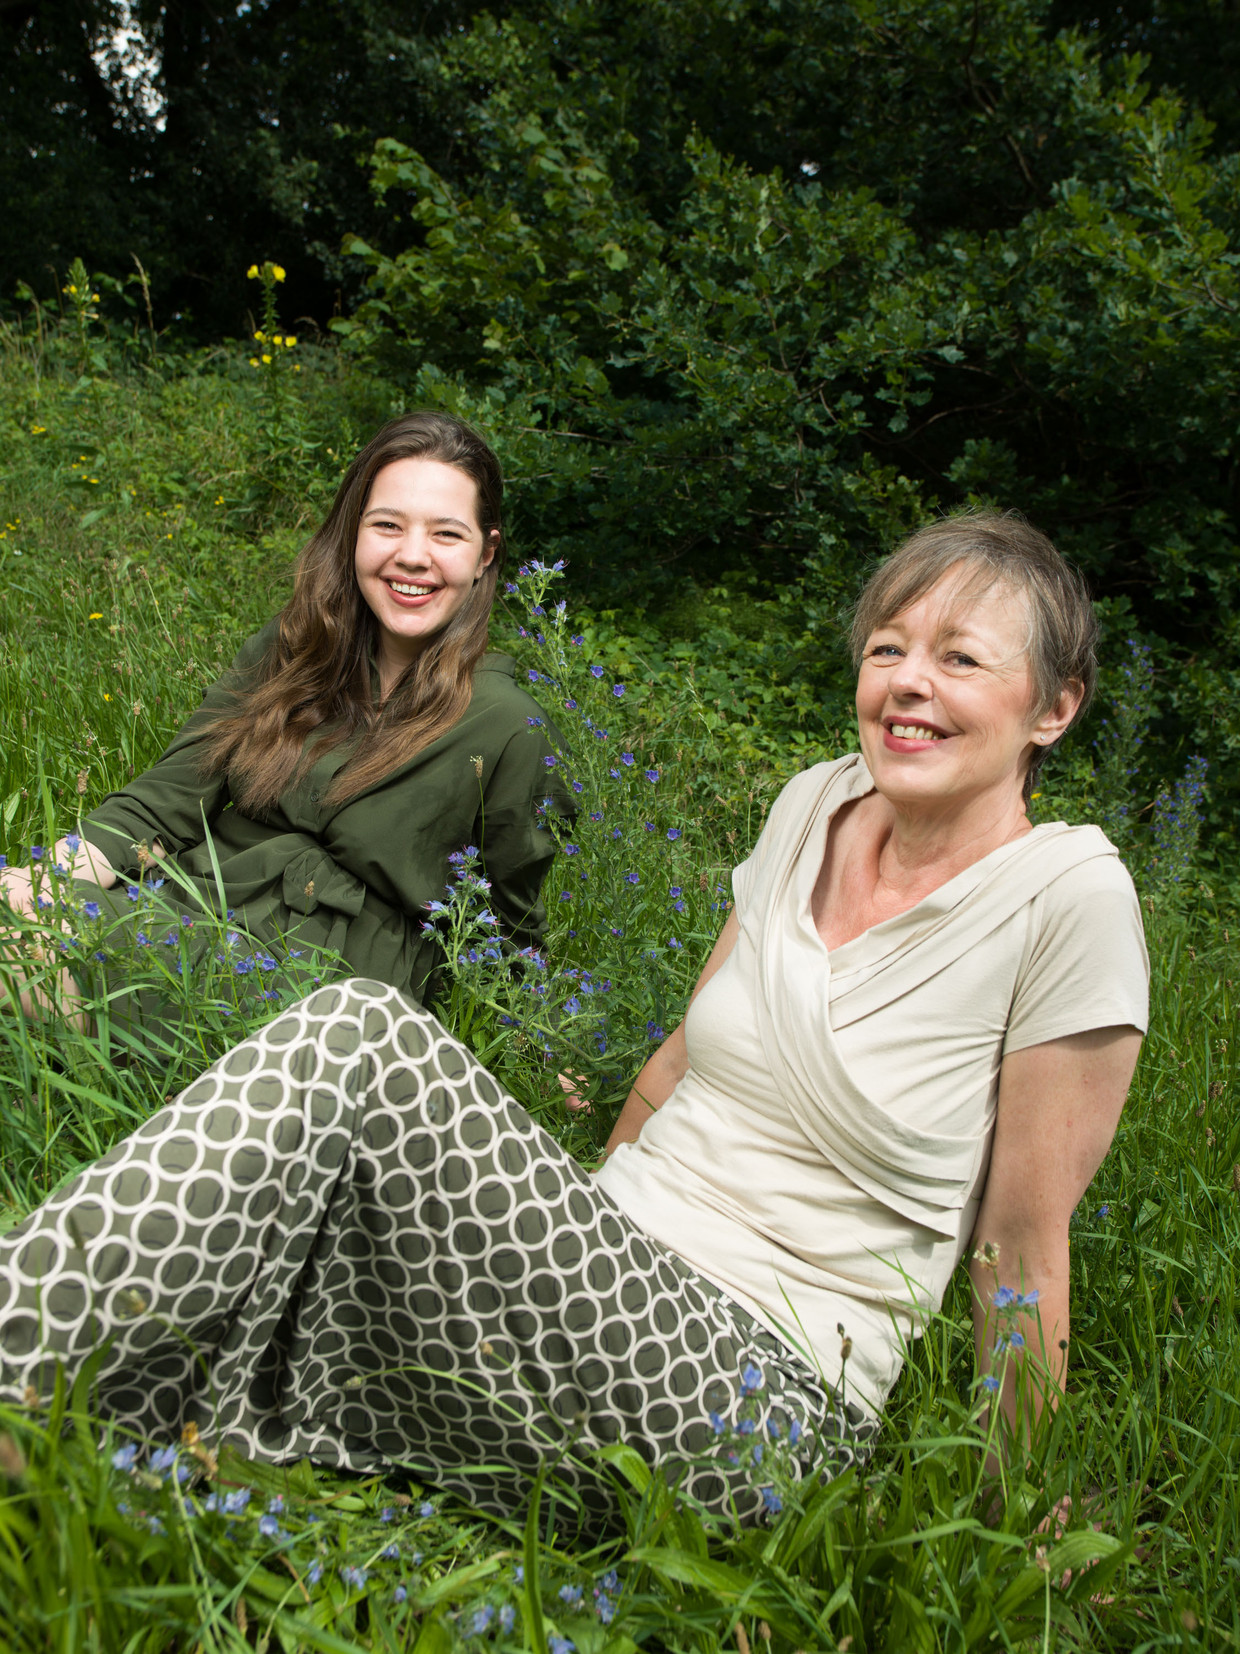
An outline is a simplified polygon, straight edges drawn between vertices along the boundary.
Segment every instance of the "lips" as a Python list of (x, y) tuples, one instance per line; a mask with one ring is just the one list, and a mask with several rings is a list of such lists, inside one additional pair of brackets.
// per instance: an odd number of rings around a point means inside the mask
[(905, 753), (926, 750), (952, 738), (948, 733), (923, 720), (906, 716), (890, 716), (883, 720), (883, 735), (884, 745), (889, 751)]

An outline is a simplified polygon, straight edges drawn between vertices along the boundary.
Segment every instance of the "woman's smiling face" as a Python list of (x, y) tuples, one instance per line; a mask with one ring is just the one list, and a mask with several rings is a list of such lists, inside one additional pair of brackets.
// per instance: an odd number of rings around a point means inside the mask
[(485, 535), (478, 521), (477, 489), (472, 478), (459, 468), (429, 458), (406, 458), (389, 463), (376, 473), (359, 524), (355, 554), (355, 574), (361, 594), (379, 624), (378, 659), (382, 678), (393, 681), (462, 608), (480, 575), (494, 557), (499, 534)]
[(1030, 748), (1057, 737), (1076, 706), (1067, 692), (1047, 714), (1035, 715), (1032, 707), (1033, 685), (1027, 662), (1028, 617), (1025, 597), (998, 583), (977, 597), (963, 595), (960, 567), (948, 571), (922, 598), (873, 632), (867, 641), (859, 674), (856, 700), (861, 749), (878, 791), (898, 808), (938, 810), (990, 798), (999, 810), (1018, 805)]

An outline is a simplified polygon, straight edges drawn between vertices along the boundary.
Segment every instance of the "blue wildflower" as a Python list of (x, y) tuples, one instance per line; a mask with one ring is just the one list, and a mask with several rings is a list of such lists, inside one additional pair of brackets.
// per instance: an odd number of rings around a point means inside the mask
[(981, 1381), (982, 1388), (990, 1394), (994, 1394), (998, 1392), (1000, 1388), (1000, 1381), (994, 1374), (987, 1374)]
[(433, 1505), (428, 1500), (419, 1506), (418, 1515), (424, 1519), (428, 1519), (435, 1514)]
[(75, 855), (80, 847), (81, 843), (81, 839), (79, 835), (75, 833), (71, 833), (64, 838), (66, 846), (71, 854)]
[(139, 931), (136, 936), (136, 941), (139, 947), (148, 947), (151, 945), (150, 940), (145, 932)]
[(584, 792), (584, 785), (581, 781), (574, 780), (571, 784), (573, 792), (579, 795)]
[(575, 1015), (580, 1011), (581, 1007), (580, 1001), (576, 996), (572, 996), (565, 1002), (564, 1009), (565, 1013), (569, 1015)]
[(666, 835), (669, 841), (674, 841), (679, 839), (682, 835), (682, 830), (678, 828), (669, 828)]
[(132, 884), (127, 886), (125, 894), (127, 898), (130, 902), (137, 902), (140, 898), (141, 893), (139, 887)]
[(1036, 1305), (1038, 1301), (1039, 1295), (1038, 1289), (1035, 1288), (1024, 1294), (1018, 1294), (1016, 1300), (1016, 1306), (1020, 1308), (1030, 1308)]
[(515, 1622), (515, 1609), (509, 1604), (504, 1604), (499, 1611), (499, 1620), (501, 1628), (506, 1634), (511, 1632)]
[(318, 1584), (322, 1576), (322, 1565), (320, 1561), (316, 1560), (312, 1562), (307, 1570), (307, 1579), (309, 1584), (314, 1585)]
[(1006, 1310), (1015, 1304), (1017, 1296), (1016, 1291), (1009, 1286), (999, 1285), (992, 1296), (992, 1302), (997, 1310)]
[(402, 1604), (407, 1600), (408, 1592), (407, 1587), (402, 1584), (395, 1587), (393, 1594), (393, 1601), (397, 1604)]
[(111, 1462), (114, 1469), (125, 1471), (132, 1469), (138, 1457), (138, 1447), (131, 1443), (123, 1446), (113, 1453)]
[(469, 1622), (468, 1629), (468, 1635), (479, 1636), (485, 1634), (490, 1627), (495, 1617), (495, 1610), (489, 1603), (476, 1609)]
[(618, 698), (624, 697), (625, 692), (625, 686), (622, 684), (615, 684), (613, 687), (613, 695)]
[(644, 773), (646, 781), (653, 783), (658, 781), (659, 777), (659, 771), (653, 768), (649, 768)]
[(381, 1551), (381, 1557), (386, 1560), (397, 1560), (400, 1554), (398, 1543), (391, 1543)]
[(226, 1495), (223, 1501), (222, 1510), (225, 1515), (236, 1515), (245, 1510), (252, 1496), (252, 1489), (243, 1487)]
[(548, 1640), (549, 1654), (574, 1654), (576, 1646), (572, 1640), (558, 1635), (551, 1635)]
[(635, 886), (640, 883), (640, 876), (635, 872), (630, 872), (625, 877), (625, 882), (630, 885)]
[(583, 1594), (583, 1588), (578, 1585), (570, 1585), (566, 1584), (559, 1589), (558, 1594), (560, 1600), (569, 1605), (575, 1605), (580, 1602)]
[(170, 1446), (152, 1451), (148, 1461), (148, 1468), (156, 1474), (160, 1474), (171, 1469), (176, 1462), (177, 1454), (177, 1447)]
[(543, 759), (544, 765), (550, 769), (556, 767), (558, 761), (554, 755), (546, 755)]
[(621, 753), (621, 763), (626, 767), (632, 767), (635, 762), (633, 753)]
[(750, 1419), (742, 1420), (738, 1427), (738, 1433), (743, 1436), (753, 1435), (756, 1430), (756, 1422)]
[(579, 847), (571, 843), (566, 843), (563, 847), (563, 851), (566, 856), (573, 856), (579, 854)]
[(45, 852), (43, 846), (33, 845), (30, 848), (30, 856), (32, 861), (39, 861), (43, 859)]
[(234, 966), (234, 973), (243, 975), (251, 973), (255, 967), (255, 961), (251, 958), (247, 958), (237, 962)]
[(653, 1021), (647, 1021), (647, 1033), (649, 1038), (653, 1041), (661, 1043), (665, 1038), (665, 1032), (662, 1026)]
[(604, 668), (600, 665), (592, 665), (589, 669), (591, 676), (597, 679), (601, 678), (604, 674)]
[(783, 1509), (783, 1502), (781, 1497), (773, 1488), (768, 1486), (761, 1489), (764, 1508), (771, 1514), (777, 1514)]
[(280, 1537), (280, 1530), (278, 1520), (275, 1515), (265, 1514), (259, 1518), (258, 1527), (260, 1534), (266, 1537), (274, 1539)]
[(763, 1378), (761, 1370), (756, 1364), (749, 1362), (743, 1367), (741, 1375), (741, 1394), (746, 1395), (753, 1394), (762, 1388)]
[(347, 1565), (340, 1568), (341, 1576), (347, 1585), (359, 1589), (365, 1586), (368, 1578), (368, 1569)]

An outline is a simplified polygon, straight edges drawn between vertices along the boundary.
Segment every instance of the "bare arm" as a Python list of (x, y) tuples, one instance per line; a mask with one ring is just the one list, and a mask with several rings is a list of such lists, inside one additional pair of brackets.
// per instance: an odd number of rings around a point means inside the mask
[[(682, 1022), (663, 1042), (646, 1062), (636, 1079), (606, 1145), (605, 1156), (609, 1156), (620, 1144), (635, 1141), (650, 1114), (662, 1106), (688, 1069), (689, 1061)], [(709, 957), (690, 998), (690, 1004), (731, 953), (739, 933), (739, 925), (733, 908)]]
[[(1069, 1335), (1069, 1220), (1110, 1147), (1133, 1074), (1142, 1037), (1134, 1027), (1103, 1028), (1034, 1046), (1003, 1058), (997, 1118), (990, 1168), (972, 1239), (975, 1252), (998, 1247), (996, 1266), (975, 1257), (970, 1266), (979, 1375), (1003, 1365), (993, 1354), (996, 1337), (1006, 1329), (1023, 1334), (1026, 1353), (1010, 1360), (999, 1404), (1012, 1425), (1018, 1417), (1018, 1384), (1025, 1387), (1024, 1405), (1036, 1414), (1046, 1400), (1053, 1406), (1063, 1386)], [(1037, 1289), (1036, 1315), (1000, 1316), (993, 1303), (997, 1282), (1023, 1293)]]

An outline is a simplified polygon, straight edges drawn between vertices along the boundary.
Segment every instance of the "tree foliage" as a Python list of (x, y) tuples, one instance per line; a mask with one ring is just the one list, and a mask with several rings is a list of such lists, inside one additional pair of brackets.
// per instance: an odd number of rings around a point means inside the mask
[[(360, 286), (335, 327), (405, 398), (451, 405), (482, 420), (503, 444), (524, 543), (565, 558), (594, 603), (647, 611), (684, 630), (720, 584), (763, 642), (774, 636), (827, 700), (843, 695), (840, 614), (867, 563), (926, 514), (973, 500), (1021, 509), (1083, 564), (1103, 601), (1113, 659), (1130, 633), (1154, 646), (1162, 763), (1178, 769), (1194, 749), (1211, 758), (1214, 810), (1225, 817), (1236, 736), (1216, 712), (1240, 687), (1240, 615), (1236, 600), (1240, 172), (1218, 66), (1229, 61), (1233, 0), (1155, 7), (1139, 0), (1098, 13), (1057, 0), (526, 0), (482, 12), (460, 0), (344, 5), (268, 0), (218, 14), (203, 0), (134, 7), (161, 56), (164, 133), (123, 108), (106, 143), (86, 112), (108, 0), (0, 0), (0, 23), (38, 45), (24, 86), (61, 86), (75, 141), (99, 214), (121, 199), (129, 216), (98, 241), (119, 268), (121, 238), (146, 221), (171, 293), (241, 312), (244, 267), (268, 255), (290, 268), (289, 315), (334, 284)], [(54, 187), (68, 161), (46, 144), (35, 159)], [(81, 227), (66, 208), (58, 242)], [(369, 152), (369, 190), (354, 157)]]

